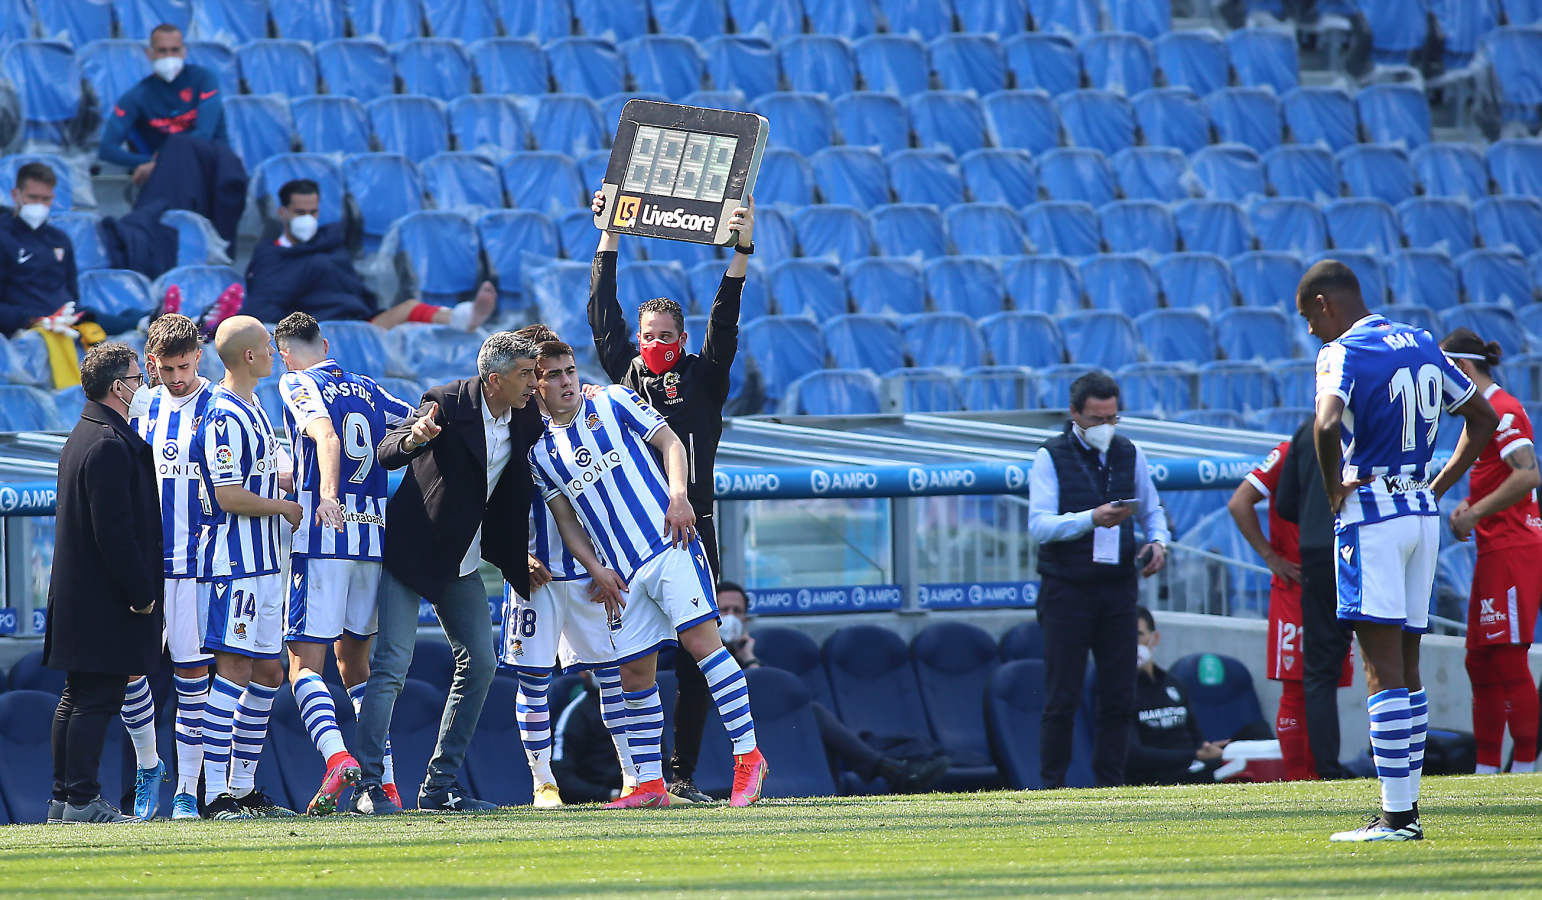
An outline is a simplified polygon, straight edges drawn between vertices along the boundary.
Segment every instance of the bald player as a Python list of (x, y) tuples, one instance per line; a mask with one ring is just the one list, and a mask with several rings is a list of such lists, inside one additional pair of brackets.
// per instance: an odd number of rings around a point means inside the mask
[(202, 526), (198, 580), (208, 612), (203, 648), (214, 656), (217, 669), (206, 706), (204, 730), (205, 818), (218, 819), (289, 816), (295, 814), (272, 803), (255, 786), (255, 774), (273, 701), (284, 674), (281, 662), (285, 589), (281, 572), (281, 528), (296, 529), (305, 515), (300, 503), (282, 497), (292, 489), (291, 462), (278, 445), (272, 423), (255, 396), (256, 385), (274, 371), (274, 350), (265, 326), (251, 316), (235, 316), (220, 323), (214, 345), (227, 370), (224, 378), (214, 389), (194, 441), (193, 455), (202, 479)]

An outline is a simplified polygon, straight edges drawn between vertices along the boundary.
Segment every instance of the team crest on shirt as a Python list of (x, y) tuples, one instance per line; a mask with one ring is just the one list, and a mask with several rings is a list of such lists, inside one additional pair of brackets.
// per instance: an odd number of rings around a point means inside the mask
[(234, 627), (234, 633), (237, 638), (245, 638), (247, 630), (245, 622), (237, 622)]
[(521, 640), (516, 639), (511, 642), (511, 656), (517, 659), (523, 657), (524, 653)]
[(62, 262), (65, 255), (65, 249), (62, 247), (52, 248), (57, 261)]
[(590, 413), (585, 420), (586, 427), (593, 431), (598, 431), (602, 426), (601, 420), (597, 413)]
[(670, 371), (663, 377), (663, 382), (666, 398), (671, 401), (677, 400), (679, 393), (679, 385), (680, 379), (678, 373)]
[(193, 93), (191, 88), (185, 88), (180, 91), (179, 96), (183, 103), (191, 102)]
[(1173, 702), (1178, 702), (1180, 699), (1180, 694), (1178, 690), (1175, 686), (1169, 685), (1166, 689), (1167, 694)]

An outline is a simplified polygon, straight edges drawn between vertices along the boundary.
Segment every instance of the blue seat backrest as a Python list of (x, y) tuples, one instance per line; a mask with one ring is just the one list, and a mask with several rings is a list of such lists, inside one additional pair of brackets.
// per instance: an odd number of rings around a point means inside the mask
[[(1046, 696), (1043, 660), (1037, 659), (1018, 659), (1003, 663), (992, 676), (986, 697), (986, 716), (989, 738), (994, 757), (1008, 786), (1015, 789), (1029, 789), (1042, 787), (1040, 767), (1040, 731)], [(1076, 726), (1073, 730), (1071, 762), (1065, 781), (1070, 786), (1091, 786), (1094, 781), (1090, 767), (1091, 748), (1084, 729)]]
[(372, 38), (341, 38), (323, 42), (316, 47), (316, 60), (321, 79), (333, 93), (347, 92), (362, 104), (393, 93), (395, 89), (395, 72), (393, 59), (384, 43)]
[(1042, 629), (1036, 619), (1018, 623), (1003, 634), (999, 643), (999, 655), (1003, 662), (1026, 659), (1042, 659), (1044, 654)]
[(447, 642), (431, 638), (416, 640), (412, 660), (407, 673), (407, 678), (419, 680), (442, 690), (447, 690), (450, 684), (454, 668), (453, 654)]
[(752, 633), (756, 642), (755, 650), (763, 665), (778, 668), (797, 676), (809, 691), (811, 700), (831, 707), (833, 703), (828, 674), (824, 666), (819, 645), (802, 630), (781, 626), (756, 626)]
[(62, 693), (65, 685), (65, 672), (43, 666), (43, 654), (40, 649), (22, 656), (12, 667), (7, 677), (7, 686), (10, 691), (21, 691), (26, 690), (48, 692), (56, 696)]
[(996, 643), (982, 628), (961, 622), (940, 622), (924, 629), (911, 640), (911, 654), (926, 713), (935, 735), (955, 766), (991, 765), (991, 757), (985, 725), (983, 700), (990, 678), (998, 664)]
[(1320, 143), (1335, 152), (1358, 141), (1358, 116), (1353, 100), (1343, 88), (1314, 86), (1293, 89), (1282, 97), (1282, 107), (1287, 125), (1296, 141), (1303, 144)]
[(1185, 686), (1204, 740), (1211, 741), (1229, 739), (1245, 726), (1264, 719), (1248, 668), (1241, 661), (1228, 656), (1206, 653), (1189, 655), (1175, 661), (1168, 673)]
[(930, 728), (922, 712), (920, 691), (905, 643), (893, 631), (874, 625), (853, 625), (838, 630), (824, 641), (823, 654), (839, 716), (847, 726), (858, 732), (931, 739)]
[[(58, 695), (50, 692), (22, 689), (0, 694), (0, 757), (6, 761), (0, 768), (0, 795), (10, 823), (42, 823), (47, 812), (47, 786), (52, 782), (51, 725), (58, 703)], [(116, 799), (122, 786), (121, 767), (114, 764), (121, 757), (123, 730), (114, 724), (108, 730), (108, 743), (102, 755), (101, 779), (102, 795)]]

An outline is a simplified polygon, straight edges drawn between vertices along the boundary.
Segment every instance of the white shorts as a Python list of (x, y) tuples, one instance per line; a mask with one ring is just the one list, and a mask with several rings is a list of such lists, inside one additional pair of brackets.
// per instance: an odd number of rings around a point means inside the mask
[[(522, 671), (550, 672), (555, 664), (565, 668), (585, 668), (612, 664), (617, 660), (620, 632), (616, 632), (618, 643), (613, 643), (613, 635), (607, 624), (604, 605), (589, 600), (590, 578), (586, 577), (551, 582), (534, 591), (529, 599), (521, 597), (506, 586), (500, 649), (501, 663)], [(672, 638), (673, 634), (663, 622), (654, 622), (652, 640), (654, 645)]]
[(649, 604), (658, 608), (675, 633), (684, 631), (695, 625), (718, 616), (712, 574), (699, 541), (692, 541), (688, 549), (670, 547), (642, 565), (632, 576), (627, 597), (628, 612), (634, 604)]
[(1429, 603), (1434, 580), (1439, 542), (1440, 517), (1427, 515), (1407, 515), (1372, 523), (1341, 527), (1336, 537), (1337, 615), (1338, 619), (1400, 625), (1407, 631), (1421, 633), (1428, 630)]
[(378, 630), (377, 597), (382, 568), (378, 561), (290, 556), (290, 562), (286, 641), (330, 643), (344, 634), (362, 640), (372, 637)]
[(207, 627), (208, 611), (207, 599), (201, 591), (195, 578), (169, 577), (164, 580), (163, 600), (164, 623), (164, 640), (175, 667), (192, 668), (208, 665), (214, 658), (202, 648)]
[(262, 575), (237, 578), (220, 578), (200, 582), (199, 587), (204, 595), (208, 618), (204, 644), (206, 650), (232, 653), (262, 659), (277, 659), (282, 649), (285, 597), (283, 573), (270, 573)]

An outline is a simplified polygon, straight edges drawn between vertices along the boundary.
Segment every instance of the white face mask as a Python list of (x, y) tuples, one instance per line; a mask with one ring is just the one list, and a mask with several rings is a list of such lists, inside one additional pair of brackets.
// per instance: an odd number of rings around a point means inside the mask
[(152, 66), (155, 74), (167, 82), (174, 81), (182, 71), (185, 62), (183, 58), (174, 56), (159, 57), (153, 61)]
[(142, 418), (148, 414), (152, 397), (152, 391), (142, 383), (134, 392), (128, 405), (127, 419)]
[(307, 214), (294, 217), (290, 221), (289, 226), (290, 234), (295, 241), (302, 243), (308, 242), (318, 232), (319, 224), (316, 216)]
[(1112, 424), (1103, 424), (1084, 429), (1077, 424), (1076, 429), (1077, 433), (1086, 444), (1099, 452), (1106, 452), (1110, 446), (1115, 433), (1116, 426)]
[(1138, 668), (1146, 666), (1152, 660), (1152, 651), (1149, 646), (1142, 644), (1137, 644), (1137, 664)]
[(29, 227), (35, 230), (45, 222), (49, 215), (50, 210), (49, 205), (40, 203), (31, 203), (20, 206), (17, 214)]
[(744, 622), (736, 615), (723, 615), (719, 630), (720, 637), (724, 644), (734, 643), (744, 636)]

